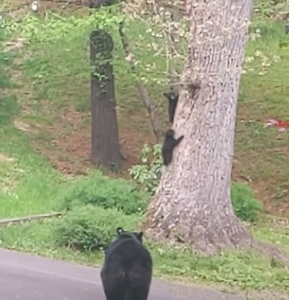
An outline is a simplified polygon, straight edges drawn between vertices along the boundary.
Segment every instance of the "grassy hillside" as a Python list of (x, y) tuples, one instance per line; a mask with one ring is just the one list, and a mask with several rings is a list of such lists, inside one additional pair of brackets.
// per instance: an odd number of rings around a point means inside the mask
[[(44, 23), (32, 17), (18, 28), (23, 31), (22, 35), (31, 40), (29, 45), (17, 52), (18, 57), (13, 66), (12, 79), (19, 87), (12, 93), (17, 96), (17, 101), (6, 109), (13, 109), (18, 119), (29, 127), (29, 135), (25, 134), (25, 139), (30, 139), (29, 146), (49, 159), (49, 164), (64, 174), (78, 174), (91, 167), (88, 160), (90, 151), (89, 84), (89, 68), (87, 38), (96, 20), (92, 17), (84, 19), (71, 16), (64, 19), (49, 15)], [(271, 118), (287, 120), (288, 88), (287, 80), (289, 69), (288, 38), (284, 33), (283, 24), (260, 22), (254, 25), (253, 30), (259, 29), (261, 36), (248, 44), (245, 68), (246, 72), (242, 77), (239, 100), (235, 147), (235, 155), (233, 177), (248, 182), (258, 197), (265, 205), (265, 211), (280, 215), (285, 215), (289, 205), (287, 180), (289, 173), (286, 167), (288, 137), (286, 133), (279, 134), (275, 128), (263, 128), (264, 122)], [(125, 169), (138, 163), (140, 151), (145, 143), (151, 144), (155, 141), (151, 131), (150, 124), (135, 86), (135, 79), (131, 73), (129, 64), (125, 60), (117, 30), (111, 29), (115, 39), (115, 65), (118, 121), (119, 119), (121, 145), (123, 154), (127, 159)], [(141, 63), (139, 68), (148, 81), (147, 88), (152, 99), (159, 107), (159, 114), (164, 129), (168, 125), (166, 119), (166, 99), (161, 95), (168, 87), (164, 84), (165, 58), (160, 57), (156, 60), (150, 45), (160, 43), (160, 39), (145, 32), (147, 28), (145, 24), (128, 24), (127, 29), (134, 53)], [(152, 65), (157, 71), (153, 69), (147, 71)], [(4, 133), (4, 140), (8, 135)], [(76, 25), (78, 30), (73, 30)], [(142, 36), (139, 40), (140, 31)]]
[[(106, 223), (108, 230), (99, 220), (111, 220), (111, 215), (131, 229), (142, 219), (136, 208), (146, 206), (149, 197), (136, 190), (132, 182), (124, 180), (129, 177), (127, 169), (139, 162), (140, 151), (145, 143), (153, 144), (154, 140), (148, 119), (135, 86), (135, 80), (126, 61), (116, 28), (112, 26), (108, 27), (115, 38), (114, 65), (116, 80), (117, 108), (122, 151), (127, 160), (121, 179), (106, 177), (93, 170), (89, 162), (90, 140), (88, 35), (98, 21), (104, 20), (105, 11), (89, 16), (85, 12), (63, 16), (48, 13), (42, 20), (28, 14), (20, 23), (10, 22), (2, 32), (2, 50), (0, 57), (0, 218), (12, 217), (47, 212), (62, 208), (63, 200), (92, 199), (94, 194), (97, 202), (96, 216), (83, 209), (82, 216), (106, 237), (116, 225)], [(289, 209), (288, 180), (288, 133), (280, 133), (274, 128), (263, 128), (264, 121), (271, 118), (287, 120), (289, 63), (289, 38), (285, 35), (282, 23), (259, 21), (253, 24), (251, 38), (246, 50), (246, 58), (239, 96), (233, 177), (235, 181), (247, 181), (259, 200), (264, 203), (264, 211), (269, 214), (288, 216)], [(251, 289), (269, 289), (288, 292), (289, 288), (288, 270), (281, 265), (272, 265), (270, 260), (252, 252), (226, 253), (212, 259), (200, 257), (188, 249), (176, 250), (166, 246), (150, 244), (156, 264), (156, 274), (184, 277), (188, 280), (212, 282), (232, 287)], [(16, 225), (0, 229), (0, 243), (4, 246), (98, 265), (102, 258), (101, 254), (93, 252), (84, 253), (68, 249), (56, 243), (58, 239), (56, 227), (61, 225), (62, 219)], [(147, 80), (146, 86), (152, 99), (159, 107), (158, 112), (164, 129), (167, 125), (166, 102), (161, 93), (167, 88), (164, 78), (166, 63), (165, 57), (155, 58), (155, 47), (160, 47), (162, 40), (146, 31), (148, 24), (134, 21), (126, 26), (127, 34), (132, 44), (133, 51), (140, 63), (139, 71)], [(289, 253), (288, 220), (263, 217), (257, 225), (249, 227), (253, 235), (263, 240), (276, 244)], [(116, 210), (106, 210), (117, 205), (114, 201), (121, 201), (130, 212), (121, 214)], [(72, 215), (64, 229), (68, 230), (72, 225), (81, 222), (78, 216)], [(139, 206), (131, 208), (135, 202)]]

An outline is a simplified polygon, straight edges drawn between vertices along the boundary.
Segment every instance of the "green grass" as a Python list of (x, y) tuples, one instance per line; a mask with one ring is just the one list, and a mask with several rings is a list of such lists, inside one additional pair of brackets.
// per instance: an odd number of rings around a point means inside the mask
[[(57, 172), (53, 170), (44, 157), (36, 153), (31, 144), (33, 137), (14, 127), (13, 120), (21, 115), (19, 99), (14, 93), (17, 87), (9, 77), (9, 71), (13, 66), (13, 62), (15, 58), (15, 54), (2, 52), (0, 55), (0, 85), (1, 89), (0, 108), (0, 187), (0, 218), (18, 216), (48, 211), (52, 208), (54, 197), (57, 192), (57, 189), (65, 179)], [(3, 35), (0, 40), (3, 40)]]
[[(214, 283), (228, 286), (232, 288), (262, 290), (289, 291), (289, 279), (288, 270), (281, 265), (271, 266), (270, 259), (265, 258), (256, 253), (250, 251), (230, 252), (221, 254), (213, 258), (202, 257), (187, 249), (177, 250), (162, 245), (148, 244), (153, 256), (155, 267), (155, 276), (163, 276), (172, 277), (188, 281)], [(41, 222), (41, 227), (38, 222), (25, 223), (21, 225), (15, 225), (2, 229), (0, 233), (0, 239), (2, 244), (9, 248), (16, 249), (61, 259), (71, 260), (90, 265), (101, 265), (103, 260), (102, 254), (97, 252), (84, 254), (63, 248), (58, 248), (51, 237), (52, 231), (55, 220), (46, 220)], [(255, 236), (265, 241), (269, 241), (288, 251), (289, 255), (289, 236), (284, 234), (285, 230), (277, 226), (273, 226), (269, 219), (266, 219), (267, 227), (261, 224), (253, 232)], [(272, 229), (268, 229), (269, 224)]]
[[(74, 183), (75, 179), (64, 175), (53, 168), (50, 162), (41, 152), (37, 151), (37, 144), (44, 146), (48, 152), (56, 152), (52, 141), (75, 130), (74, 120), (61, 119), (63, 112), (68, 110), (77, 111), (83, 114), (78, 126), (88, 126), (89, 94), (89, 75), (87, 39), (90, 31), (95, 25), (95, 20), (102, 20), (105, 13), (100, 12), (94, 17), (79, 18), (71, 16), (66, 19), (51, 15), (40, 21), (34, 18), (28, 18), (16, 25), (15, 31), (10, 27), (6, 28), (10, 35), (21, 34), (31, 39), (31, 43), (12, 55), (0, 53), (0, 89), (5, 91), (0, 101), (0, 218), (13, 217), (47, 212), (55, 209), (64, 190)], [(286, 167), (288, 160), (288, 134), (282, 134), (279, 140), (276, 128), (263, 128), (264, 121), (268, 118), (286, 119), (288, 103), (289, 52), (288, 37), (284, 36), (282, 24), (272, 22), (261, 22), (254, 26), (261, 29), (262, 37), (254, 42), (250, 42), (247, 48), (247, 57), (254, 57), (253, 61), (246, 65), (247, 72), (243, 75), (239, 97), (239, 101), (236, 140), (236, 158), (239, 162), (233, 176), (247, 178), (267, 208), (271, 206), (276, 210), (288, 207), (288, 181), (289, 171)], [(211, 259), (198, 256), (187, 249), (182, 251), (171, 249), (162, 245), (150, 244), (156, 267), (155, 275), (162, 275), (185, 278), (190, 281), (214, 282), (232, 287), (255, 289), (289, 290), (288, 270), (279, 265), (272, 267), (269, 260), (255, 253), (247, 251), (225, 253)], [(0, 242), (2, 246), (93, 265), (102, 263), (103, 256), (98, 253), (84, 254), (67, 249), (57, 247), (53, 239), (52, 230), (55, 219), (0, 228)], [(118, 105), (121, 109), (119, 115), (121, 134), (133, 132), (140, 139), (141, 147), (146, 141), (150, 128), (135, 86), (135, 78), (131, 75), (129, 65), (124, 59), (124, 55), (116, 29), (112, 25), (110, 29), (115, 39), (115, 48), (114, 52), (117, 96)], [(162, 40), (144, 32), (148, 25), (141, 23), (134, 23), (127, 26), (127, 32), (134, 52), (140, 63), (138, 71), (140, 75), (146, 77), (148, 81), (146, 85), (154, 102), (160, 105), (160, 119), (166, 120), (165, 99), (161, 96), (165, 85), (166, 60), (162, 56), (155, 59), (151, 44), (160, 45)], [(289, 253), (289, 235), (282, 226), (274, 226), (267, 219), (252, 229), (253, 235), (262, 240), (274, 243)], [(24, 131), (15, 128), (14, 122), (17, 118), (31, 125), (33, 130)], [(52, 133), (45, 130), (56, 123), (60, 126)], [(271, 64), (262, 69), (261, 65), (268, 62)], [(14, 74), (19, 72), (22, 76), (15, 78)], [(15, 58), (22, 59), (17, 64)], [(140, 32), (144, 38), (139, 40)], [(7, 75), (10, 70), (11, 81)], [(281, 59), (274, 61), (275, 56)]]
[(17, 129), (11, 126), (7, 126), (1, 129), (1, 147), (0, 152), (8, 158), (13, 159), (13, 161), (0, 161), (0, 185), (1, 189), (0, 194), (0, 218), (19, 216), (48, 212), (54, 208), (57, 203), (56, 195), (61, 191), (62, 185), (68, 180), (52, 168), (45, 158), (35, 152), (31, 145), (31, 137)]

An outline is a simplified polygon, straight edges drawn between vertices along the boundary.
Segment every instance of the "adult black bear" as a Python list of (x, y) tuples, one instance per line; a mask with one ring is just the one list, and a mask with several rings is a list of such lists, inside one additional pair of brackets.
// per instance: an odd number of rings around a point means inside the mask
[(144, 247), (142, 239), (143, 235), (143, 232), (131, 232), (125, 231), (121, 228), (118, 228), (116, 237), (108, 247), (105, 252), (105, 259), (103, 267), (101, 271), (101, 278), (105, 294), (107, 300), (147, 300), (150, 288), (152, 273), (152, 267), (153, 265), (151, 256), (148, 250)]

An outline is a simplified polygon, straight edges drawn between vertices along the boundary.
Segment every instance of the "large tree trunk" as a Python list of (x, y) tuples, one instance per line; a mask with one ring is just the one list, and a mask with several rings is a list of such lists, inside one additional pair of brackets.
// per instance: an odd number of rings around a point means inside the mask
[[(251, 238), (249, 234), (234, 214), (230, 196), (232, 160), (234, 148), (234, 137), (238, 92), (249, 20), (252, 6), (252, 0), (220, 0), (210, 1), (187, 0), (186, 10), (190, 17), (190, 42), (187, 61), (182, 76), (182, 90), (175, 118), (176, 137), (184, 134), (184, 139), (174, 151), (174, 158), (172, 164), (166, 168), (163, 174), (160, 185), (150, 206), (147, 213), (147, 219), (144, 225), (146, 232), (150, 237), (159, 239), (164, 238), (194, 244), (195, 248), (207, 254), (215, 254), (223, 248), (249, 245)], [(195, 83), (199, 84), (199, 89), (196, 94), (192, 92), (192, 87)]]

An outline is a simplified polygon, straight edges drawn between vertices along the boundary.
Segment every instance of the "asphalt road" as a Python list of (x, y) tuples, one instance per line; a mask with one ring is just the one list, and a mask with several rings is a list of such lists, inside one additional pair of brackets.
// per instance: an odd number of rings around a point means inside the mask
[[(105, 300), (100, 278), (100, 270), (96, 268), (88, 267), (41, 257), (8, 250), (0, 249), (0, 300), (100, 300)], [(213, 290), (200, 287), (194, 287), (174, 284), (159, 280), (154, 280), (150, 292), (149, 300), (174, 300), (178, 299), (189, 300), (246, 300), (245, 296), (239, 296), (218, 292)]]

